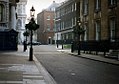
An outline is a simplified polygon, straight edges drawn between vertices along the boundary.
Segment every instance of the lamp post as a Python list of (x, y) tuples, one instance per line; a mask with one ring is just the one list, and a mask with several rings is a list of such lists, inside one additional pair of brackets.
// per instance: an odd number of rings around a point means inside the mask
[(79, 17), (78, 24), (78, 41), (79, 39), (78, 44), (78, 55), (80, 55), (80, 30), (81, 22)]
[(76, 30), (76, 32), (78, 35), (78, 55), (80, 55), (80, 49), (81, 47), (80, 44), (81, 46), (80, 41), (80, 35), (83, 34), (84, 34), (85, 30), (81, 27), (82, 23), (81, 24), (80, 16), (78, 20), (77, 23), (78, 21), (78, 26)]
[(26, 28), (29, 29), (30, 33), (30, 48), (29, 57), (29, 61), (33, 61), (33, 51), (32, 42), (33, 30), (35, 31), (36, 30), (39, 28), (39, 25), (35, 23), (34, 17), (35, 13), (35, 10), (33, 6), (32, 7), (30, 11), (31, 20), (30, 21), (27, 25), (26, 23)]
[(62, 49), (64, 49), (63, 45), (64, 43), (63, 36), (61, 37), (62, 41), (61, 39), (62, 45)]
[(57, 33), (57, 39), (56, 44), (57, 42), (57, 49), (58, 47), (58, 30)]

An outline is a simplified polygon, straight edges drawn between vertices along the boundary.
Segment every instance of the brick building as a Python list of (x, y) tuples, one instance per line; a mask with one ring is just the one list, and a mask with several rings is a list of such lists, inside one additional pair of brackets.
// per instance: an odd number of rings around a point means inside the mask
[[(59, 24), (57, 21), (56, 23), (58, 31), (61, 32), (62, 38), (66, 39), (70, 36), (66, 34), (66, 31), (72, 28), (73, 30), (73, 26), (74, 26), (79, 23), (77, 23), (79, 16), (81, 20), (81, 25), (86, 31), (85, 30), (84, 40), (107, 40), (114, 41), (119, 38), (119, 20), (119, 1), (117, 0), (103, 0), (105, 1), (97, 0), (66, 0), (63, 4), (56, 9), (56, 19), (60, 19)], [(73, 8), (77, 8), (76, 9), (76, 10), (72, 12)], [(76, 23), (75, 25), (71, 25), (71, 24)], [(65, 34), (62, 33), (65, 32)], [(74, 3), (74, 7), (73, 6)], [(75, 13), (76, 11), (76, 15)], [(66, 21), (63, 21), (64, 20)]]
[[(57, 35), (58, 39), (56, 40), (64, 40), (62, 41), (73, 40), (77, 43), (81, 41), (81, 48), (82, 50), (85, 49), (89, 51), (92, 49), (92, 51), (106, 51), (106, 52), (110, 50), (111, 49), (119, 49), (119, 12), (119, 1), (117, 0), (65, 0), (58, 8), (57, 7), (55, 12), (56, 14), (56, 19), (55, 24), (56, 22)], [(82, 29), (86, 31), (84, 32), (82, 33), (84, 34), (76, 34), (78, 30), (75, 29)], [(79, 27), (79, 22), (81, 23)], [(59, 36), (61, 36), (61, 38), (59, 39)], [(80, 35), (80, 38), (77, 36)], [(80, 17), (80, 21), (79, 19)]]
[(118, 12), (119, 8), (119, 1), (117, 0), (80, 0), (80, 16), (82, 23), (83, 28), (86, 30), (84, 38), (84, 40), (105, 40), (116, 41), (118, 39), (119, 41), (119, 10)]
[(53, 3), (46, 9), (41, 12), (42, 13), (37, 14), (37, 22), (40, 26), (40, 27), (37, 31), (37, 40), (41, 42), (43, 44), (52, 44), (54, 39), (54, 25), (55, 11), (54, 13), (55, 9), (58, 5), (57, 2), (56, 4), (54, 0)]
[(37, 17), (39, 19), (37, 21), (40, 26), (40, 27), (37, 31), (37, 40), (41, 42), (43, 44), (50, 44), (51, 40), (52, 38), (53, 40), (54, 32), (53, 30), (54, 26), (54, 21), (53, 20), (54, 16), (54, 12), (53, 11), (49, 11), (45, 10), (43, 11), (40, 13), (39, 13)]

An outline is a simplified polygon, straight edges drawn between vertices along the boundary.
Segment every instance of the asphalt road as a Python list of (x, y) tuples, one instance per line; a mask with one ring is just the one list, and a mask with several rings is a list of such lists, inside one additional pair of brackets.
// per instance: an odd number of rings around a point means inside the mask
[(115, 65), (113, 65), (96, 61), (88, 59), (78, 57), (69, 55), (67, 54), (62, 53), (58, 51), (55, 50), (57, 49), (53, 46), (43, 45), (39, 45), (41, 46), (35, 46), (34, 49), (34, 53), (37, 58), (46, 69), (51, 75), (57, 83), (58, 84), (119, 84), (119, 66)]

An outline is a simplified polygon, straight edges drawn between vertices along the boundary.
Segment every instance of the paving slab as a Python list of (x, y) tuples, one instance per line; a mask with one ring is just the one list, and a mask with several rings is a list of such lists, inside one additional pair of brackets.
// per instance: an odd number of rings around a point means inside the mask
[(79, 54), (77, 52), (73, 52), (72, 54), (71, 49), (65, 49), (57, 48), (57, 52), (58, 51), (72, 55), (81, 57), (93, 60), (107, 63), (117, 65), (119, 65), (119, 60), (107, 58), (107, 57), (101, 55), (97, 55), (91, 54), (81, 53), (81, 55), (77, 55)]
[(28, 56), (29, 51), (28, 50), (25, 52), (24, 53), (22, 48), (24, 47), (21, 45), (18, 46), (18, 51), (10, 51), (0, 52), (0, 84), (57, 84), (51, 81), (55, 81), (52, 79), (53, 78), (49, 76), (49, 74), (43, 67), (40, 63), (35, 57), (36, 56), (32, 56), (35, 58), (33, 61), (29, 61), (29, 54)]

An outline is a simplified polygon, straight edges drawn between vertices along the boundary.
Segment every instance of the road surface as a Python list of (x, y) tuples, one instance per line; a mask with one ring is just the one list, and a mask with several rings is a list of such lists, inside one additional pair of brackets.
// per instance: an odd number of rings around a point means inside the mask
[(34, 49), (34, 54), (41, 63), (51, 75), (57, 83), (58, 84), (119, 84), (119, 66), (115, 65), (113, 65), (92, 60), (83, 58), (70, 55), (62, 53), (62, 52), (57, 51), (57, 50), (55, 46), (47, 45), (41, 45), (39, 46), (35, 46)]

